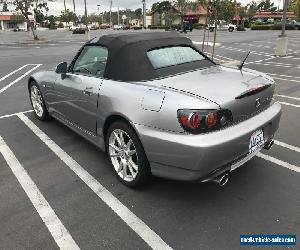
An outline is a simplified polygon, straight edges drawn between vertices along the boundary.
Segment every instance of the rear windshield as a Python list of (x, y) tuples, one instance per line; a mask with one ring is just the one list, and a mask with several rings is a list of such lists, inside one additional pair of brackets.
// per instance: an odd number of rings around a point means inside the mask
[(175, 47), (170, 47), (155, 49), (147, 52), (148, 57), (151, 63), (155, 69), (159, 69), (171, 66), (179, 65), (187, 63), (205, 60), (205, 56), (204, 58), (199, 52), (190, 47), (178, 46), (173, 46)]

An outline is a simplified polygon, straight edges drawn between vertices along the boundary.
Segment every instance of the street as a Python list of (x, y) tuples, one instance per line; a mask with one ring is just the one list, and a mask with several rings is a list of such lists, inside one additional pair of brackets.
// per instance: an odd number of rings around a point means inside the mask
[[(148, 185), (140, 189), (130, 189), (121, 184), (116, 178), (105, 154), (97, 148), (52, 118), (49, 122), (41, 122), (33, 114), (28, 96), (27, 81), (31, 73), (41, 70), (53, 70), (58, 63), (65, 61), (70, 62), (86, 39), (85, 35), (73, 35), (67, 31), (38, 31), (41, 41), (33, 43), (26, 32), (0, 32), (0, 212), (1, 216), (0, 245), (2, 249), (59, 249), (59, 243), (72, 249), (183, 249), (243, 249), (239, 242), (241, 234), (296, 234), (299, 248), (300, 229), (300, 77), (300, 31), (287, 31), (289, 42), (288, 56), (280, 58), (273, 55), (279, 31), (217, 32), (214, 60), (221, 63), (234, 60), (243, 61), (248, 51), (252, 51), (243, 67), (265, 72), (277, 81), (275, 98), (281, 103), (283, 111), (279, 130), (275, 136), (275, 145), (268, 151), (264, 150), (257, 156), (230, 174), (228, 184), (222, 187), (212, 183), (193, 183), (173, 181), (153, 177)], [(195, 30), (182, 36), (188, 36), (201, 50), (203, 37), (203, 30)], [(114, 31), (99, 30), (91, 31), (90, 38), (98, 37), (107, 33), (129, 31)], [(211, 57), (213, 33), (209, 33), (209, 43), (204, 46), (207, 55)], [(52, 225), (61, 228), (59, 232), (51, 231)], [(297, 249), (283, 246), (275, 249)]]

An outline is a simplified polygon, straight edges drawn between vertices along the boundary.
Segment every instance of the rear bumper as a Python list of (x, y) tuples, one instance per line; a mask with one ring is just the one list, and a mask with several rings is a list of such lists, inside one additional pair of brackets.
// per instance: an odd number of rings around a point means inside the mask
[(179, 134), (160, 130), (140, 125), (135, 125), (143, 145), (150, 164), (153, 175), (172, 179), (190, 181), (204, 181), (212, 175), (223, 172), (230, 171), (233, 164), (241, 163), (245, 163), (245, 159), (253, 157), (259, 151), (257, 151), (249, 157), (249, 144), (252, 133), (259, 129), (263, 129), (264, 133), (264, 138), (266, 142), (273, 137), (278, 128), (281, 115), (281, 104), (275, 103), (264, 111), (253, 117), (247, 120), (222, 130), (215, 132), (201, 135)]

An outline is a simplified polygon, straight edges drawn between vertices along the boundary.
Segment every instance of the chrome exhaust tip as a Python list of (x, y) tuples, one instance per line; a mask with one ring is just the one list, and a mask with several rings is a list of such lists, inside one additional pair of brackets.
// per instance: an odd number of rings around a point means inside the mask
[(213, 182), (214, 182), (220, 185), (221, 186), (222, 186), (226, 185), (229, 179), (229, 175), (227, 174), (223, 174), (225, 175), (221, 175), (219, 176), (214, 179), (213, 178)]
[(274, 140), (270, 140), (264, 147), (264, 149), (268, 150), (271, 149), (271, 148), (274, 144)]

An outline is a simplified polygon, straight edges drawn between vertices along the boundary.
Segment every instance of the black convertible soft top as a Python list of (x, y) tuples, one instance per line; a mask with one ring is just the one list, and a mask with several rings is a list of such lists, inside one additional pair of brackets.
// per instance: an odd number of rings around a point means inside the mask
[[(90, 45), (95, 44), (105, 46), (108, 50), (108, 60), (106, 66), (104, 77), (108, 79), (124, 81), (144, 81), (151, 80), (183, 71), (190, 70), (190, 68), (183, 69), (188, 66), (181, 65), (179, 70), (172, 67), (163, 71), (155, 70), (147, 56), (147, 51), (157, 48), (182, 45), (180, 46), (190, 46), (197, 50), (193, 45), (191, 40), (174, 32), (131, 32), (127, 33), (121, 33), (101, 36), (98, 41), (90, 43)], [(209, 65), (214, 64), (209, 60), (205, 60)]]

